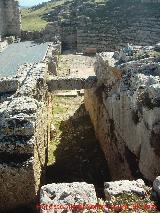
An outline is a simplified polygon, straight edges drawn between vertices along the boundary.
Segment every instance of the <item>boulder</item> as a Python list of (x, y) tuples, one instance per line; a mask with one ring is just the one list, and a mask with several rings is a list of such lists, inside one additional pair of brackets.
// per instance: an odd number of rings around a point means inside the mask
[(85, 205), (94, 205), (97, 203), (97, 199), (95, 189), (93, 185), (92, 184), (88, 184), (84, 182), (78, 183), (80, 182), (75, 182), (71, 183), (60, 183), (56, 184), (56, 183), (46, 185), (41, 188), (40, 193), (40, 205), (41, 213), (64, 212), (82, 212), (82, 211), (85, 207)]
[(138, 180), (131, 181), (127, 180), (116, 181), (112, 182), (105, 182), (104, 185), (104, 191), (106, 199), (109, 199), (113, 196), (117, 196), (126, 193), (128, 194), (135, 193), (141, 196), (144, 196), (146, 192), (145, 188), (145, 184), (143, 180), (142, 179), (138, 179)]
[(160, 176), (159, 176), (154, 180), (153, 185), (153, 189), (156, 193), (157, 191), (158, 196), (160, 196)]
[(158, 43), (156, 44), (154, 49), (156, 49), (154, 50), (159, 52), (160, 50), (160, 43)]

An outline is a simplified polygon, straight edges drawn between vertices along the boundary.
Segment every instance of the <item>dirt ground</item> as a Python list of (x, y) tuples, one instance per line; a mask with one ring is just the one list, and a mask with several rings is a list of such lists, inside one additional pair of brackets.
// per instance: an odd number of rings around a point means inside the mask
[[(92, 183), (95, 185), (97, 192), (99, 196), (103, 196), (103, 187), (104, 181), (110, 180), (108, 172), (107, 163), (103, 153), (96, 138), (93, 126), (90, 119), (89, 115), (85, 108), (84, 103), (84, 99), (83, 94), (79, 96), (75, 92), (77, 91), (61, 91), (62, 96), (57, 96), (58, 94), (56, 91), (53, 101), (53, 124), (55, 128), (55, 134), (54, 139), (50, 142), (49, 147), (49, 157), (47, 173), (47, 183), (60, 182), (73, 182), (77, 181), (79, 182), (84, 181), (88, 183)], [(58, 70), (58, 75), (61, 76), (70, 75), (75, 76), (94, 75), (94, 70), (93, 66), (95, 61), (95, 57), (91, 57), (82, 55), (76, 55), (67, 52), (59, 57), (59, 61)]]
[(103, 197), (103, 187), (104, 181), (110, 180), (106, 161), (103, 153), (100, 148), (99, 144), (94, 133), (94, 129), (89, 116), (85, 109), (83, 101), (83, 97), (76, 96), (78, 97), (56, 97), (54, 98), (53, 121), (56, 131), (54, 140), (50, 142), (49, 149), (49, 159), (47, 173), (47, 183), (60, 182), (81, 182), (85, 181), (85, 182), (94, 184), (96, 188), (98, 196)]
[(59, 60), (58, 71), (58, 75), (61, 76), (69, 76), (67, 75), (79, 77), (85, 76), (84, 77), (87, 75), (87, 76), (91, 76), (95, 75), (94, 73), (94, 69), (93, 65), (94, 65), (96, 59), (95, 56), (87, 56), (80, 54), (74, 54), (67, 52), (64, 53), (64, 54), (60, 56)]

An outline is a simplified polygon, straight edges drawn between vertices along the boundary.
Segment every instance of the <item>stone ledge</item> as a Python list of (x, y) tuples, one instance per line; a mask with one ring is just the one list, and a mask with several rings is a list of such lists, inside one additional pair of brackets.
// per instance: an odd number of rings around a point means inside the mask
[(48, 83), (48, 88), (50, 92), (57, 90), (74, 90), (89, 89), (97, 86), (97, 77), (95, 76), (89, 76), (88, 78), (84, 78), (68, 77), (54, 77), (48, 80), (47, 85)]
[(15, 79), (6, 78), (4, 79), (0, 79), (0, 95), (1, 93), (4, 94), (2, 93), (12, 92), (16, 92), (19, 87), (19, 81)]

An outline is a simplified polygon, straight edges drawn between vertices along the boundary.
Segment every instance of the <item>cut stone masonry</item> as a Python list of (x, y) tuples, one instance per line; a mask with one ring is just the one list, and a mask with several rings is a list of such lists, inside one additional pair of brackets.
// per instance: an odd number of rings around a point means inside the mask
[[(114, 1), (107, 1), (106, 4), (98, 3), (94, 4), (78, 0), (65, 5), (65, 11), (63, 6), (57, 6), (55, 10), (51, 11), (46, 21), (54, 22), (49, 24), (43, 32), (22, 32), (22, 39), (27, 38), (31, 40), (35, 38), (49, 41), (54, 40), (57, 44), (49, 43), (43, 58), (38, 62), (21, 64), (15, 74), (0, 78), (0, 204), (0, 210), (10, 210), (22, 205), (35, 204), (39, 193), (41, 205), (55, 202), (65, 204), (86, 202), (95, 204), (97, 200), (94, 186), (84, 183), (62, 183), (43, 186), (48, 154), (48, 143), (50, 139), (50, 125), (52, 117), (52, 93), (56, 90), (78, 90), (85, 89), (85, 106), (89, 113), (95, 129), (96, 134), (106, 158), (112, 180), (127, 179), (136, 179), (142, 177), (149, 181), (153, 181), (160, 173), (160, 156), (159, 151), (160, 123), (160, 44), (153, 46), (136, 46), (128, 45), (120, 51), (120, 47), (129, 42), (151, 45), (159, 40), (159, 14), (160, 0)], [(16, 37), (20, 35), (20, 16), (17, 0), (1, 0), (0, 5), (0, 33), (2, 37), (12, 35)], [(95, 76), (92, 72), (92, 65), (95, 57), (90, 57), (90, 64), (86, 70), (84, 65), (78, 70), (80, 63), (79, 58), (84, 57), (82, 65), (88, 60), (84, 55), (76, 54), (76, 63), (71, 70), (67, 68), (66, 76), (57, 75), (58, 71), (58, 56), (61, 52), (61, 48), (66, 49), (75, 49), (79, 52), (88, 53), (88, 49), (100, 52), (106, 50), (119, 50), (115, 52), (104, 52), (96, 54)], [(112, 196), (115, 192), (120, 193), (125, 192), (129, 193), (135, 191), (145, 195), (144, 182), (140, 180), (131, 182), (127, 180), (118, 182), (105, 183), (105, 196)], [(4, 53), (13, 36), (6, 39), (0, 39), (0, 52)], [(158, 178), (153, 184), (157, 191), (159, 180)]]
[(160, 0), (151, 1), (153, 0), (123, 0), (93, 1), (75, 0), (73, 1), (69, 1), (63, 4), (50, 9), (43, 17), (49, 23), (45, 30), (38, 32), (22, 32), (22, 39), (28, 39), (41, 38), (46, 41), (60, 40), (62, 43), (62, 49), (68, 49), (74, 50), (85, 53), (87, 48), (96, 48), (98, 52), (119, 50), (128, 43), (132, 43), (135, 45), (153, 45), (159, 41), (160, 25), (159, 11), (160, 11)]
[(21, 22), (20, 11), (19, 4), (17, 0), (1, 0), (0, 3), (0, 36), (10, 36), (8, 35), (20, 36), (21, 32)]
[(43, 182), (47, 158), (48, 141), (50, 140), (50, 125), (52, 113), (52, 97), (48, 90), (46, 82), (48, 74), (48, 60), (52, 52), (56, 53), (57, 47), (52, 44), (50, 44), (43, 60), (39, 63), (22, 65), (17, 71), (17, 75), (12, 78), (5, 78), (1, 79), (0, 88), (1, 103), (0, 112), (0, 139), (1, 137), (0, 147), (0, 210), (12, 209), (20, 205), (26, 205), (35, 202), (41, 185)]
[(96, 87), (97, 87), (97, 80), (96, 76), (88, 76), (88, 79), (87, 77), (85, 78), (68, 77), (54, 77), (50, 79), (49, 78), (48, 84), (48, 88), (50, 92), (52, 92), (56, 90), (73, 90), (90, 89)]
[[(158, 152), (160, 113), (159, 106), (160, 82), (160, 63), (159, 52), (155, 52), (154, 47), (129, 47), (120, 52), (104, 53), (97, 54), (97, 62), (95, 65), (95, 70), (98, 81), (101, 87), (85, 91), (85, 100), (86, 108), (89, 112), (94, 125), (96, 133), (106, 157), (111, 174), (113, 180), (128, 178), (138, 177), (141, 175), (148, 180), (153, 181), (160, 173), (160, 160)], [(149, 155), (150, 160), (147, 159)]]

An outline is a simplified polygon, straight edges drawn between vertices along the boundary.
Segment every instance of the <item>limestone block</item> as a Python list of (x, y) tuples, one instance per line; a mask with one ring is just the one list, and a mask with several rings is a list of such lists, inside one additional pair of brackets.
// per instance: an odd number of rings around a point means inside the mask
[[(34, 161), (32, 158), (28, 159), (24, 159), (27, 157), (24, 155), (19, 155), (19, 159), (17, 160), (20, 162), (14, 162), (13, 158), (11, 163), (7, 162), (3, 159), (3, 164), (1, 161), (0, 166), (0, 209), (3, 210), (11, 209), (15, 208), (19, 205), (27, 204), (31, 203), (36, 196), (35, 192), (36, 190), (34, 172), (33, 165), (34, 165)], [(35, 175), (39, 176), (37, 172)]]
[(96, 76), (89, 76), (88, 78), (84, 78), (68, 77), (58, 77), (50, 78), (47, 83), (48, 84), (48, 88), (50, 92), (57, 90), (74, 90), (89, 89), (97, 86), (97, 80)]
[(144, 196), (146, 193), (145, 184), (143, 180), (141, 179), (139, 179), (135, 181), (123, 180), (111, 182), (108, 182), (104, 183), (104, 190), (106, 198), (106, 199), (110, 199), (112, 195), (113, 196), (117, 196), (123, 194), (130, 194), (134, 193), (140, 195), (140, 196)]
[[(155, 181), (154, 180), (160, 173), (160, 159), (159, 154), (157, 154), (155, 150), (151, 145), (150, 138), (148, 134), (148, 137), (146, 137), (147, 140), (143, 142), (141, 149), (139, 164), (139, 167), (141, 172), (144, 176), (146, 178), (151, 181)], [(159, 141), (160, 140), (157, 140), (157, 144)], [(160, 152), (157, 149), (158, 153)], [(148, 158), (149, 155), (149, 160)]]
[[(83, 210), (77, 206), (83, 205), (94, 205), (97, 203), (97, 199), (95, 189), (93, 185), (92, 184), (88, 184), (84, 182), (74, 182), (72, 183), (62, 183), (54, 184), (56, 183), (46, 185), (41, 188), (40, 193), (40, 207), (44, 206), (44, 210), (42, 207), (41, 209), (41, 213), (47, 213), (48, 211), (49, 210), (45, 210), (45, 205), (49, 208), (50, 205), (50, 209), (49, 212), (56, 212), (56, 208), (55, 210), (53, 205), (57, 206), (61, 206), (63, 208), (61, 209), (57, 209), (59, 213), (64, 211), (65, 209), (71, 212), (80, 212)], [(71, 209), (68, 208), (71, 206)]]
[[(112, 53), (103, 53), (97, 54), (97, 60), (95, 70), (99, 84), (101, 81), (101, 86), (94, 90), (85, 91), (85, 105), (91, 116), (95, 129), (96, 133), (107, 160), (112, 178), (121, 176), (119, 170), (123, 170), (124, 176), (137, 175), (137, 173), (141, 173), (147, 180), (153, 181), (160, 172), (160, 151), (159, 147), (160, 129), (159, 125), (160, 121), (160, 93), (159, 84), (160, 80), (159, 75), (159, 58), (158, 56), (154, 58), (146, 55), (144, 59), (144, 53), (154, 53), (153, 47), (143, 47), (133, 46), (133, 55), (129, 57), (129, 61), (125, 62), (120, 59), (115, 59), (115, 55)], [(114, 155), (119, 161), (120, 168), (114, 167), (115, 161)], [(134, 162), (134, 169), (132, 165), (132, 159)], [(118, 70), (119, 70), (120, 75), (116, 75)], [(148, 161), (148, 156), (152, 159)], [(125, 164), (125, 170), (124, 168), (122, 164)]]
[(13, 79), (9, 79), (5, 78), (7, 79), (0, 79), (0, 93), (14, 92), (18, 89), (19, 85), (19, 84), (18, 80)]
[(156, 178), (153, 183), (153, 190), (157, 192), (160, 197), (160, 176), (159, 176), (157, 177)]
[(48, 64), (48, 70), (51, 75), (57, 75), (57, 65), (54, 61), (50, 61)]

